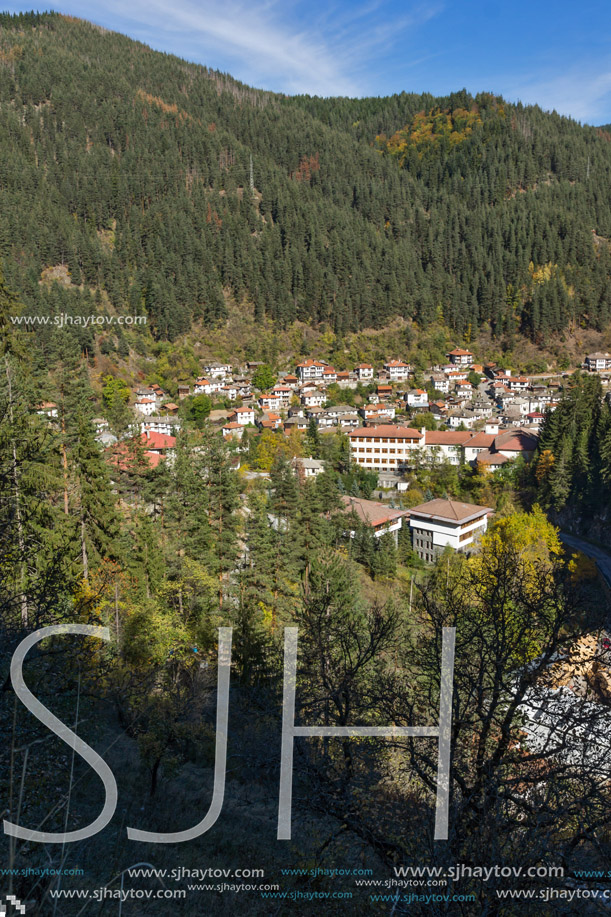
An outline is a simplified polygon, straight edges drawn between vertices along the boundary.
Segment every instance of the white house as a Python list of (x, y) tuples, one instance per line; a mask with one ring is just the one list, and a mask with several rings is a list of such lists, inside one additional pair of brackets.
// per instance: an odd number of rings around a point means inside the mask
[(156, 402), (155, 398), (140, 398), (134, 402), (134, 409), (138, 411), (145, 416), (149, 416), (155, 413), (156, 409)]
[(336, 370), (332, 367), (328, 366), (323, 371), (323, 375), (322, 380), (324, 384), (331, 384), (337, 382), (337, 374)]
[(258, 399), (258, 403), (261, 409), (265, 411), (276, 411), (281, 409), (281, 396), (272, 392), (270, 393), (262, 393)]
[(376, 422), (380, 423), (389, 422), (395, 419), (396, 413), (396, 409), (395, 405), (388, 403), (374, 405), (369, 404), (359, 409), (359, 414), (365, 419), (367, 423), (372, 423)]
[(488, 516), (492, 513), (492, 508), (451, 500), (435, 499), (408, 510), (413, 549), (425, 561), (432, 562), (448, 546), (459, 551), (464, 551), (472, 547), (487, 529)]
[(57, 418), (58, 412), (57, 404), (53, 402), (46, 402), (46, 401), (39, 404), (36, 409), (36, 413), (40, 415), (44, 415), (50, 418)]
[(150, 415), (140, 422), (140, 429), (143, 434), (159, 434), (167, 436), (174, 436), (181, 430), (181, 422), (179, 418), (169, 415)]
[(611, 354), (607, 352), (596, 352), (586, 356), (585, 363), (586, 368), (591, 372), (600, 372), (611, 371)]
[(221, 389), (221, 394), (226, 397), (231, 401), (236, 400), (238, 396), (238, 387), (234, 384), (230, 384), (226, 385), (223, 385)]
[(213, 391), (213, 387), (210, 381), (203, 377), (199, 377), (201, 378), (196, 379), (193, 385), (193, 395), (203, 394), (210, 395)]
[(290, 404), (291, 398), (294, 394), (293, 390), (290, 386), (277, 384), (272, 390), (271, 394), (279, 396), (280, 400), (280, 404), (282, 408), (288, 408)]
[(322, 407), (326, 400), (326, 395), (323, 393), (315, 390), (301, 396), (301, 403), (307, 407)]
[(374, 376), (374, 370), (372, 365), (367, 363), (363, 363), (358, 365), (355, 369), (356, 375), (359, 381), (371, 381)]
[(415, 389), (406, 393), (405, 398), (407, 405), (411, 408), (428, 409), (429, 403), (428, 392), (425, 390)]
[(243, 426), (255, 424), (255, 410), (251, 407), (246, 407), (242, 406), (235, 409), (231, 415), (230, 420), (238, 423)]
[(307, 478), (316, 477), (324, 471), (325, 467), (324, 462), (310, 458), (301, 458), (297, 457), (293, 459), (292, 464), (297, 476)]
[(473, 353), (467, 350), (459, 348), (457, 348), (446, 354), (452, 364), (460, 366), (470, 366), (474, 361), (474, 357)]
[(296, 374), (301, 382), (305, 381), (322, 380), (324, 372), (326, 367), (324, 363), (310, 359), (308, 359), (298, 364), (296, 368)]
[(452, 411), (447, 414), (446, 421), (447, 425), (452, 429), (456, 429), (462, 425), (468, 429), (472, 429), (478, 419), (476, 415), (466, 410), (460, 411)]
[(222, 434), (225, 439), (235, 439), (239, 440), (242, 438), (244, 431), (244, 427), (240, 423), (233, 421), (226, 423), (222, 428)]
[(205, 374), (213, 378), (218, 378), (222, 379), (231, 374), (232, 370), (231, 364), (224, 364), (216, 362), (212, 362), (203, 365), (202, 368)]
[(443, 373), (437, 372), (433, 372), (430, 377), (430, 382), (434, 385), (435, 390), (443, 394), (449, 393), (450, 387), (450, 379)]
[[(345, 495), (341, 497), (344, 507), (344, 513), (349, 514), (354, 513), (360, 521), (371, 527), (375, 538), (379, 538), (387, 534), (393, 534), (396, 539), (404, 518), (408, 515), (408, 511), (390, 508), (388, 504)], [(351, 531), (349, 536), (353, 537), (355, 533)]]
[(392, 360), (384, 364), (384, 368), (388, 374), (389, 378), (392, 382), (401, 382), (407, 380), (411, 370), (411, 366), (399, 360)]

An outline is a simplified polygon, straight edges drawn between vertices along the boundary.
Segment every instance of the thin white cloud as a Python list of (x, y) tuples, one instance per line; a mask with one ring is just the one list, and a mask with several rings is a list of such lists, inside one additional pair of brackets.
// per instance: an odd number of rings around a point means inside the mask
[(595, 123), (605, 116), (611, 105), (611, 62), (600, 62), (596, 70), (590, 64), (573, 67), (561, 75), (557, 76), (526, 80), (506, 90), (507, 98), (518, 99), (525, 103), (536, 104), (547, 110), (555, 110), (561, 114), (568, 115), (582, 122)]
[[(259, 86), (281, 89), (289, 93), (357, 96), (367, 91), (365, 74), (373, 57), (403, 39), (441, 10), (441, 3), (434, 0), (398, 15), (386, 6), (386, 0), (369, 0), (346, 11), (346, 5), (328, 7), (318, 15), (311, 6), (264, 0), (249, 3), (244, 0), (176, 0), (170, 6), (166, 0), (130, 0), (128, 6), (120, 0), (101, 0), (96, 9), (97, 19), (103, 14), (111, 15), (118, 31), (124, 29), (158, 47), (162, 35), (164, 47), (214, 67), (221, 61), (230, 60), (233, 76)], [(79, 14), (88, 16), (83, 8)]]

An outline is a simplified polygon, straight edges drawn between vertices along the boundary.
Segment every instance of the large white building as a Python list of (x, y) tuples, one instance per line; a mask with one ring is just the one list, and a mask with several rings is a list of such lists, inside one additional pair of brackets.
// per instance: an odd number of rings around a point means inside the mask
[(413, 549), (424, 561), (431, 562), (448, 546), (456, 550), (464, 551), (473, 547), (487, 528), (488, 517), (492, 512), (492, 508), (451, 500), (435, 499), (408, 510)]
[(414, 450), (418, 449), (423, 438), (423, 434), (416, 429), (390, 424), (384, 424), (379, 426), (363, 427), (351, 431), (348, 435), (350, 442), (351, 459), (356, 464), (369, 470), (389, 470), (398, 469), (410, 464), (413, 459)]

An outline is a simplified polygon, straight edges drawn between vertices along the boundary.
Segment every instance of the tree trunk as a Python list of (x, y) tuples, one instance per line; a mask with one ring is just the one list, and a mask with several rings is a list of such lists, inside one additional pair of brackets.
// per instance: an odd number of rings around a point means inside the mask
[[(20, 500), (21, 496), (16, 444), (12, 428), (11, 431), (12, 461), (12, 471), (19, 552), (19, 577), (21, 620), (22, 625), (25, 629), (28, 624), (28, 604), (26, 590), (26, 575), (25, 542), (23, 531), (22, 513)], [(12, 389), (12, 381), (8, 359), (5, 355), (5, 366), (8, 390), (9, 412), (9, 419), (12, 427), (14, 420)]]

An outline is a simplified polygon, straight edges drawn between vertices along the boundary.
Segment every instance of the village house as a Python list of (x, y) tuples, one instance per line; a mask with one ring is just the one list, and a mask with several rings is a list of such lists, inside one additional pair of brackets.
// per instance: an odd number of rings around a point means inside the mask
[(331, 384), (337, 382), (337, 372), (333, 367), (327, 366), (324, 370), (322, 380), (324, 384)]
[(292, 397), (295, 391), (289, 386), (276, 384), (273, 388), (271, 394), (274, 395), (278, 395), (280, 399), (280, 404), (281, 408), (288, 408)]
[(273, 392), (268, 393), (262, 393), (258, 399), (258, 404), (261, 409), (265, 411), (279, 411), (282, 405), (282, 400), (280, 395)]
[(339, 426), (342, 431), (352, 430), (361, 426), (362, 420), (356, 412), (353, 413), (341, 415), (339, 419)]
[(393, 471), (382, 471), (378, 473), (378, 488), (382, 490), (395, 490), (402, 494), (409, 489), (409, 483), (403, 479), (401, 475)]
[(476, 465), (479, 470), (485, 470), (493, 473), (497, 471), (511, 460), (501, 453), (495, 453), (485, 450), (476, 457)]
[(222, 434), (225, 439), (234, 439), (241, 440), (244, 432), (244, 427), (239, 423), (234, 421), (230, 421), (222, 427)]
[(211, 381), (203, 377), (198, 377), (200, 378), (196, 379), (193, 385), (193, 394), (195, 395), (204, 394), (208, 395), (212, 394), (216, 387), (211, 382)]
[(299, 381), (298, 376), (291, 374), (287, 374), (281, 378), (280, 382), (282, 385), (290, 387), (293, 390), (297, 388)]
[(284, 422), (283, 427), (285, 433), (288, 434), (293, 430), (297, 430), (301, 432), (308, 430), (308, 421), (302, 416), (295, 415), (290, 417)]
[(533, 431), (517, 430), (510, 430), (499, 434), (495, 438), (493, 449), (494, 452), (500, 453), (511, 459), (521, 456), (527, 461), (531, 459), (537, 447), (538, 441), (538, 437)]
[(377, 396), (379, 400), (387, 399), (391, 397), (392, 393), (392, 389), (391, 385), (382, 384), (377, 386), (376, 391)]
[(447, 375), (441, 372), (433, 372), (430, 376), (430, 380), (436, 391), (446, 395), (450, 390), (450, 381)]
[(428, 562), (433, 562), (440, 553), (448, 546), (458, 551), (466, 551), (473, 547), (487, 528), (488, 517), (492, 512), (492, 508), (451, 500), (435, 499), (411, 508), (408, 512), (413, 548), (420, 558)]
[(468, 381), (464, 380), (465, 381), (458, 381), (455, 385), (454, 391), (455, 397), (462, 401), (467, 401), (471, 400), (473, 393), (473, 389), (471, 385)]
[(204, 373), (212, 378), (222, 379), (231, 374), (232, 368), (231, 364), (225, 364), (217, 362), (210, 362), (201, 366)]
[(474, 357), (473, 353), (464, 349), (457, 348), (446, 354), (447, 357), (452, 364), (464, 367), (465, 366), (469, 366), (473, 363)]
[(156, 402), (155, 398), (148, 397), (144, 398), (144, 397), (134, 401), (134, 409), (138, 411), (145, 416), (148, 416), (154, 414), (156, 410)]
[(365, 420), (367, 424), (389, 422), (395, 419), (396, 413), (396, 406), (390, 403), (386, 403), (375, 405), (369, 404), (364, 406), (359, 409), (358, 414)]
[(277, 414), (273, 412), (268, 412), (256, 421), (258, 427), (262, 430), (266, 429), (277, 430), (282, 426), (282, 418)]
[(142, 434), (156, 433), (168, 436), (174, 436), (181, 430), (181, 422), (178, 417), (171, 415), (152, 415), (147, 417), (140, 422), (140, 429)]
[(325, 470), (325, 466), (324, 462), (310, 458), (305, 458), (297, 457), (293, 459), (292, 464), (294, 470), (298, 477), (303, 479), (316, 477)]
[(485, 430), (472, 434), (463, 446), (463, 462), (473, 464), (481, 453), (492, 450), (494, 446), (495, 439), (498, 434), (498, 424), (486, 425)]
[(241, 406), (235, 409), (230, 416), (229, 420), (232, 422), (236, 422), (243, 426), (251, 425), (255, 425), (255, 412), (253, 408)]
[(429, 404), (429, 410), (433, 417), (438, 422), (445, 422), (445, 419), (449, 410), (448, 405), (443, 401), (435, 401)]
[[(318, 428), (322, 430), (328, 429), (337, 426), (338, 422), (337, 416), (331, 414), (327, 411), (321, 408), (312, 408), (308, 413), (308, 417), (315, 417)], [(311, 413), (310, 411), (316, 411), (316, 414)]]
[(237, 400), (238, 394), (238, 387), (234, 384), (230, 384), (226, 385), (223, 385), (220, 391), (221, 395), (227, 398), (231, 401)]
[(411, 366), (399, 360), (392, 360), (384, 364), (384, 369), (388, 374), (388, 378), (393, 382), (402, 382), (407, 380), (411, 371)]
[(424, 410), (428, 409), (429, 401), (428, 392), (425, 390), (419, 389), (415, 389), (408, 392), (405, 396), (405, 401), (409, 407)]
[(504, 383), (509, 390), (522, 392), (529, 388), (530, 382), (528, 378), (520, 376), (514, 376), (508, 375), (504, 381)]
[[(359, 521), (372, 528), (375, 539), (387, 534), (392, 534), (396, 542), (404, 519), (408, 515), (408, 511), (390, 508), (388, 504), (345, 495), (341, 497), (345, 515), (355, 514)], [(349, 534), (353, 538), (356, 532), (352, 530)]]
[(92, 419), (91, 423), (95, 430), (97, 435), (107, 430), (110, 427), (106, 418), (97, 417)]
[(322, 407), (326, 401), (326, 394), (317, 390), (315, 390), (301, 396), (301, 403), (306, 407)]
[(585, 359), (585, 368), (591, 372), (604, 372), (611, 371), (611, 354), (607, 352), (595, 352), (587, 355)]
[(353, 407), (343, 404), (335, 405), (328, 408), (324, 411), (324, 414), (335, 420), (335, 423), (339, 423), (343, 417), (353, 415), (355, 412)]
[(371, 470), (389, 470), (402, 468), (409, 465), (413, 457), (414, 450), (418, 448), (423, 437), (421, 432), (412, 428), (388, 424), (371, 427), (361, 427), (348, 433), (352, 461), (356, 464)]
[(352, 389), (356, 388), (357, 384), (357, 379), (356, 375), (347, 371), (337, 371), (337, 383), (340, 388), (348, 388)]
[(457, 429), (462, 426), (468, 429), (472, 429), (478, 419), (476, 415), (467, 409), (461, 410), (453, 410), (448, 413), (445, 420), (446, 424), (452, 429)]
[(178, 385), (178, 396), (179, 400), (183, 400), (185, 398), (190, 396), (190, 385)]
[(145, 433), (141, 434), (141, 442), (146, 451), (153, 452), (165, 455), (170, 451), (174, 450), (176, 445), (176, 439), (174, 436), (162, 433), (148, 431)]
[(36, 413), (42, 416), (43, 415), (49, 418), (57, 418), (58, 414), (57, 403), (51, 402), (46, 401), (39, 404), (35, 409)]
[(358, 380), (362, 382), (366, 382), (372, 380), (374, 376), (374, 370), (372, 365), (367, 363), (362, 363), (357, 365), (355, 369), (356, 375)]
[(533, 411), (526, 415), (524, 419), (524, 424), (529, 427), (533, 427), (539, 429), (543, 423), (545, 419), (545, 415), (539, 411)]
[(301, 382), (305, 381), (322, 380), (325, 368), (326, 368), (324, 363), (310, 359), (308, 359), (298, 364), (296, 368), (296, 374)]

